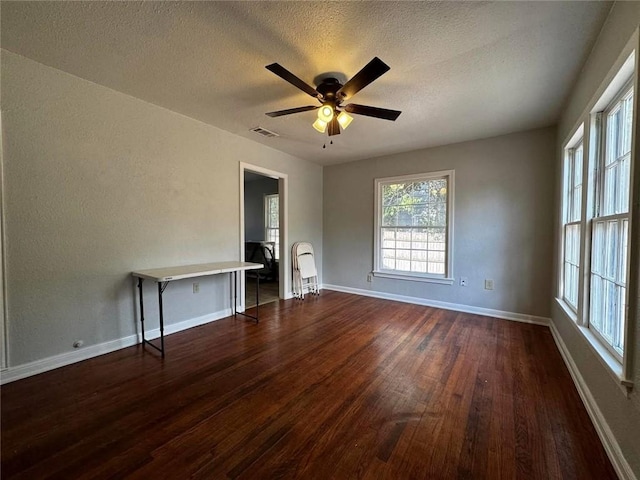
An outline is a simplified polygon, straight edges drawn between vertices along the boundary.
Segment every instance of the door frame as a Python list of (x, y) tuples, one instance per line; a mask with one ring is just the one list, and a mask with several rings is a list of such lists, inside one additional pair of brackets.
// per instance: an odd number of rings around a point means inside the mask
[[(254, 173), (279, 180), (278, 181), (279, 209), (279, 235), (280, 239), (279, 264), (279, 298), (286, 299), (292, 298), (291, 291), (291, 277), (286, 273), (290, 271), (290, 252), (288, 246), (288, 175), (284, 173), (279, 172), (243, 162), (239, 162), (240, 219), (239, 225), (240, 235), (240, 261), (245, 261), (245, 257), (244, 196), (245, 191), (244, 186), (244, 176), (245, 171)], [(245, 305), (245, 275), (240, 275), (239, 283), (240, 293), (240, 305), (241, 311), (244, 311)]]
[(3, 134), (2, 123), (2, 112), (0, 109), (0, 370), (5, 370), (8, 366), (7, 318), (8, 318), (6, 287), (6, 243), (5, 234), (6, 230), (5, 225), (5, 205), (4, 196), (5, 192), (4, 177), (3, 144), (2, 138)]

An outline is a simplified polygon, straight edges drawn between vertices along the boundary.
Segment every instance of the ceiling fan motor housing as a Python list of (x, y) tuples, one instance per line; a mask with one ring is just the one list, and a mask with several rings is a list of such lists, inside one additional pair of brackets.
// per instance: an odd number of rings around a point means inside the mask
[(335, 104), (333, 105), (338, 106), (344, 97), (343, 95), (338, 96), (337, 92), (343, 85), (335, 78), (330, 77), (325, 79), (318, 85), (316, 89), (320, 95), (319, 100), (322, 102)]

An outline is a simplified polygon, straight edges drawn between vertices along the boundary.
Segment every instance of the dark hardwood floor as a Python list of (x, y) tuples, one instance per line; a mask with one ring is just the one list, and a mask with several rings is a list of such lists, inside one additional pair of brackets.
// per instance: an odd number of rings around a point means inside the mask
[(547, 328), (443, 310), (325, 291), (319, 297), (270, 303), (262, 308), (260, 324), (231, 317), (167, 337), (167, 358), (162, 362), (156, 353), (136, 346), (2, 386), (1, 474), (3, 479), (77, 478), (196, 479), (240, 478), (381, 479), (607, 479), (616, 477)]

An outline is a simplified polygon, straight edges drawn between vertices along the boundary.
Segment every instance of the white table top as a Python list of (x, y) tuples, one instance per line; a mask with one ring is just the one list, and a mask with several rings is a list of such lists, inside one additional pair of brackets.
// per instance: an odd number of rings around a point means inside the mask
[(163, 282), (182, 279), (239, 271), (259, 269), (265, 267), (261, 264), (257, 263), (233, 261), (222, 262), (160, 268), (132, 272), (132, 276), (152, 280), (158, 282)]

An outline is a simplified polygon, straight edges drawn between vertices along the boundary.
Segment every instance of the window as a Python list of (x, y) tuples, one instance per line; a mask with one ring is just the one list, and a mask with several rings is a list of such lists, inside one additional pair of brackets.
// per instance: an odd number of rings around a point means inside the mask
[(279, 230), (279, 194), (273, 194), (271, 195), (265, 195), (265, 199), (264, 203), (265, 209), (265, 241), (275, 242), (275, 258), (279, 259), (279, 237), (280, 239)]
[(609, 72), (609, 80), (599, 88), (599, 97), (593, 99), (587, 121), (581, 125), (565, 145), (563, 163), (560, 253), (558, 276), (559, 289), (557, 301), (567, 314), (575, 320), (575, 324), (588, 343), (613, 375), (629, 390), (633, 385), (633, 359), (635, 344), (628, 341), (638, 319), (636, 312), (629, 308), (630, 255), (638, 250), (632, 238), (633, 199), (639, 192), (633, 192), (631, 173), (638, 164), (633, 150), (635, 127), (634, 82), (638, 75), (636, 68), (636, 55), (632, 48), (637, 42), (637, 37), (624, 48), (630, 53), (625, 58), (621, 56), (614, 71)]
[(452, 284), (451, 254), (452, 236), (453, 170), (426, 174), (376, 179), (376, 207), (374, 275), (428, 281)]
[(599, 133), (602, 144), (596, 163), (595, 197), (596, 201), (594, 216), (592, 220), (590, 291), (590, 305), (588, 326), (620, 360), (624, 352), (624, 338), (626, 315), (626, 285), (628, 274), (627, 257), (630, 216), (630, 192), (631, 144), (633, 109), (633, 88), (628, 84), (601, 115), (599, 114), (601, 129)]
[(574, 142), (572, 147), (565, 150), (564, 176), (563, 203), (564, 210), (563, 229), (563, 257), (562, 298), (570, 306), (573, 311), (577, 313), (580, 270), (581, 224), (582, 216), (582, 190), (583, 150), (582, 128), (578, 132), (579, 139)]

